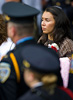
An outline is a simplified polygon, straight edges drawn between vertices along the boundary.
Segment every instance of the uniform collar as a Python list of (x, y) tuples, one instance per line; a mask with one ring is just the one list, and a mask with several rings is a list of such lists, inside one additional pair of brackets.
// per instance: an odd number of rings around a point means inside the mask
[(43, 83), (41, 82), (36, 83), (33, 87), (33, 88), (37, 88), (38, 87), (43, 86)]
[(19, 44), (32, 39), (34, 38), (31, 36), (27, 37), (25, 37), (19, 40), (18, 40), (16, 44)]

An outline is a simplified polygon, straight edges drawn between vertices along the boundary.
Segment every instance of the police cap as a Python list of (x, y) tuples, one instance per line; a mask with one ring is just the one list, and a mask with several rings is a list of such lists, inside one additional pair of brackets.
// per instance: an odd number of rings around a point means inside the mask
[(2, 11), (4, 15), (4, 18), (6, 22), (11, 21), (17, 23), (30, 23), (34, 21), (34, 15), (35, 17), (38, 13), (39, 15), (39, 10), (36, 9), (28, 5), (18, 2), (7, 2), (5, 3), (4, 3), (2, 7)]
[(60, 72), (60, 63), (59, 58), (57, 54), (53, 49), (41, 46), (37, 45), (38, 46), (31, 45), (29, 46), (27, 46), (23, 48), (22, 52), (21, 56), (22, 54), (23, 60), (23, 66), (24, 68), (28, 68), (34, 71), (41, 73), (55, 73)]

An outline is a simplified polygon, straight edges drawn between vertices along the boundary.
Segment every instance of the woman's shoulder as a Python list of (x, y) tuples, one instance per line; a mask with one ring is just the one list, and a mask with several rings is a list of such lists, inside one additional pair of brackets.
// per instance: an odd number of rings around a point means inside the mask
[(66, 37), (63, 41), (60, 46), (61, 48), (67, 46), (65, 47), (69, 46), (70, 48), (70, 45), (73, 49), (73, 40), (70, 39)]
[(69, 53), (73, 52), (73, 40), (69, 39), (70, 38), (65, 38), (61, 44), (60, 45), (59, 53), (61, 57), (64, 56), (68, 53)]
[(64, 44), (64, 42), (67, 43), (73, 43), (73, 40), (66, 37), (63, 42)]

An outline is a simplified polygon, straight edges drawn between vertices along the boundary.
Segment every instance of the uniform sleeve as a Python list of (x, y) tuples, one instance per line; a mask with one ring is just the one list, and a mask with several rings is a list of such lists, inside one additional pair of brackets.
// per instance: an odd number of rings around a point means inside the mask
[(73, 74), (71, 73), (69, 73), (69, 80), (68, 87), (73, 93)]
[(16, 83), (17, 85), (16, 78), (15, 71), (11, 60), (9, 56), (10, 55), (6, 55), (0, 63), (0, 89), (1, 93), (0, 91), (1, 100), (16, 100), (16, 92), (17, 88), (15, 87), (17, 86)]

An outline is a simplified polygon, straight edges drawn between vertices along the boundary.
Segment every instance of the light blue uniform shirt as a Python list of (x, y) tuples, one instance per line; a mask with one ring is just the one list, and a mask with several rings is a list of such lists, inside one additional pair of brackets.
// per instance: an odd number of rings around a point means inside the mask
[(18, 40), (16, 44), (19, 44), (24, 42), (28, 40), (32, 40), (34, 38), (31, 36), (29, 37), (25, 37), (19, 40)]

